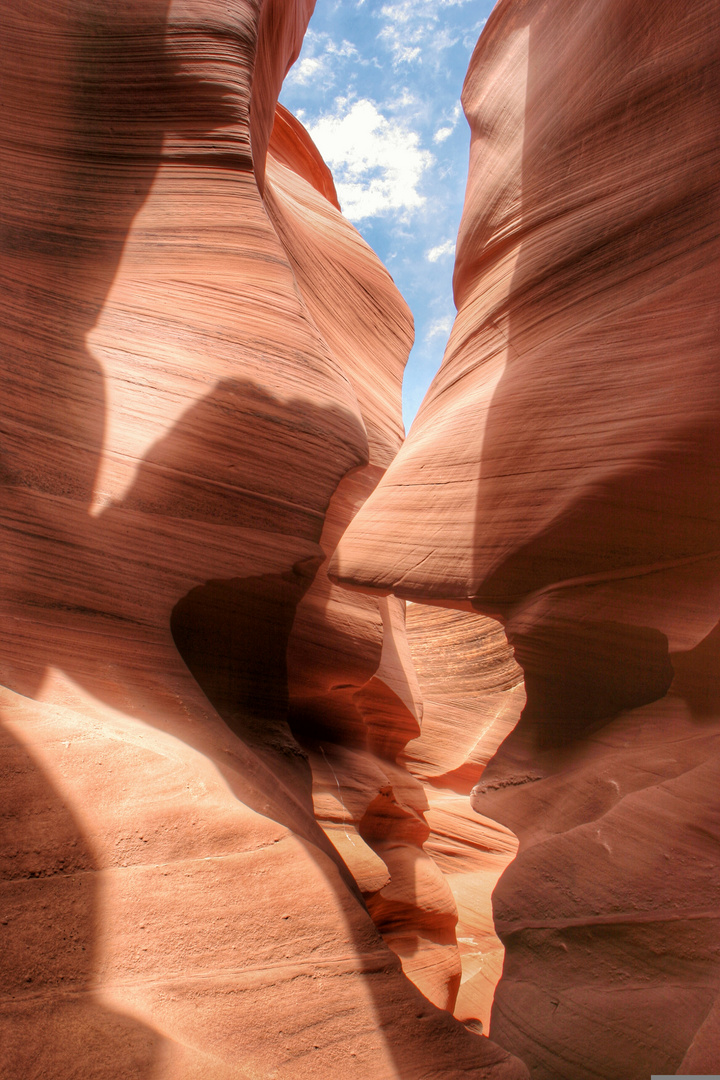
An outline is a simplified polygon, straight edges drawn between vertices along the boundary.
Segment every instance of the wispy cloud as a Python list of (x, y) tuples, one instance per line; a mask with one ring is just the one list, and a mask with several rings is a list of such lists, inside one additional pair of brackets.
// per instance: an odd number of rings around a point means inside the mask
[(431, 248), (426, 252), (426, 256), (429, 261), (434, 263), (447, 256), (454, 254), (455, 250), (455, 243), (452, 239), (448, 239), (440, 244)]
[(369, 99), (361, 99), (351, 103), (348, 98), (338, 98), (335, 103), (335, 111), (322, 117), (309, 127), (311, 135), (334, 174), (338, 196), (345, 215), (354, 222), (395, 211), (405, 218), (424, 204), (425, 198), (420, 189), (423, 176), (433, 163), (433, 156), (421, 147), (418, 135), (400, 122), (387, 119)]
[(349, 60), (365, 65), (370, 62), (361, 56), (356, 46), (345, 38), (338, 42), (327, 32), (315, 33), (310, 29), (306, 35), (303, 45), (303, 55), (290, 71), (286, 80), (289, 85), (307, 86), (312, 85), (326, 90), (331, 88), (336, 83), (339, 69)]
[(421, 45), (432, 29), (434, 21), (432, 13), (425, 14), (425, 3), (416, 4), (413, 0), (399, 0), (399, 2), (384, 5), (380, 11), (380, 17), (384, 24), (378, 35), (379, 40), (388, 48), (392, 55), (394, 65), (413, 63), (421, 58)]
[(427, 339), (432, 339), (439, 336), (445, 336), (449, 334), (452, 327), (452, 317), (448, 315), (434, 320), (430, 325), (426, 333)]
[(460, 117), (460, 105), (456, 104), (451, 113), (444, 118), (446, 122), (439, 128), (435, 132), (433, 136), (433, 141), (438, 144), (443, 142), (452, 135), (456, 128)]
[(293, 69), (290, 77), (292, 81), (296, 82), (302, 85), (307, 85), (322, 72), (323, 66), (322, 60), (318, 57), (313, 57), (307, 56), (302, 59)]
[(379, 17), (383, 24), (377, 38), (391, 51), (394, 67), (419, 62), (431, 55), (436, 59), (438, 54), (452, 47), (459, 39), (443, 22), (440, 12), (442, 8), (462, 6), (470, 0), (395, 0), (380, 7)]
[(487, 22), (487, 18), (482, 18), (476, 22), (469, 28), (464, 31), (462, 39), (464, 47), (469, 50), (473, 49), (479, 35)]

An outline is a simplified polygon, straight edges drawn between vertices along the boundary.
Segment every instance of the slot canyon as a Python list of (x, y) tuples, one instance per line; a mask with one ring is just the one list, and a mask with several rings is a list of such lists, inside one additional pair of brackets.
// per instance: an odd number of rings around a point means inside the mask
[(413, 316), (384, 265), (341, 211), (333, 177), (305, 127), (277, 100), (316, 5), (309, 0), (4, 0), (2, 35), (0, 579), (0, 1077), (9, 1080), (628, 1080), (720, 1072), (720, 332), (718, 325), (720, 0), (498, 0), (473, 51), (462, 94), (471, 152), (453, 279), (457, 315), (438, 371), (405, 439), (401, 410), (402, 377), (413, 341)]

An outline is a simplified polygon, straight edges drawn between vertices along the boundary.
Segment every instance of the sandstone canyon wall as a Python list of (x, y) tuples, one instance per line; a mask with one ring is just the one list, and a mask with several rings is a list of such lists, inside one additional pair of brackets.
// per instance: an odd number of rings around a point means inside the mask
[(720, 554), (718, 260), (718, 72), (720, 5), (714, 0), (683, 5), (642, 0), (499, 0), (473, 55), (462, 98), (472, 134), (468, 187), (458, 242), (454, 284), (458, 313), (440, 369), (402, 449), (345, 534), (329, 570), (336, 582), (481, 613), (502, 622), (525, 677), (527, 701), (520, 721), (473, 789), (473, 807), (517, 832), (521, 847), (494, 894), (495, 924), (507, 951), (492, 1015), (492, 1035), (526, 1062), (537, 1080), (643, 1080), (652, 1073), (718, 1072), (720, 829), (718, 797)]
[(716, 1072), (718, 1063), (718, 555), (717, 113), (718, 2), (500, 0), (475, 50), (462, 97), (472, 133), (470, 172), (454, 277), (458, 314), (442, 367), (404, 445), (399, 390), (413, 332), (411, 315), (382, 265), (340, 213), (332, 178), (304, 129), (276, 100), (313, 8), (312, 0), (61, 0), (50, 7), (27, 0), (3, 10), (2, 229), (1, 664), (2, 1074), (10, 1079), (291, 1080), (516, 1079), (552, 1080), (644, 1080), (653, 1072)]
[(322, 563), (401, 445), (400, 383), (413, 332), (410, 315), (383, 267), (338, 211), (332, 179), (301, 125), (276, 105), (281, 80), (298, 51), (313, 4), (299, 0), (131, 0), (122, 4), (72, 0), (44, 5), (29, 0), (3, 9), (2, 207), (2, 655), (2, 1075), (8, 1079), (85, 1077), (130, 1080), (357, 1077), (363, 1080), (527, 1076), (520, 1062), (450, 1016), (461, 978), (454, 894), (422, 844), (429, 837), (424, 790), (398, 757), (419, 731), (421, 699), (405, 633), (403, 603), (346, 592), (328, 579)]

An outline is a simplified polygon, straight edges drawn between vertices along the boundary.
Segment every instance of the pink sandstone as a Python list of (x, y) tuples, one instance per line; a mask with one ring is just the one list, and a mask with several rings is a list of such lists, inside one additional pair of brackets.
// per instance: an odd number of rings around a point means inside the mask
[[(69, 0), (45, 7), (32, 2), (6, 9), (1, 47), (6, 86), (2, 116), (3, 329), (2, 583), (3, 903), (5, 949), (1, 1014), (4, 1076), (142, 1078), (337, 1077), (520, 1080), (528, 1074), (519, 1062), (433, 1004), (404, 976), (398, 955), (434, 1001), (451, 1006), (460, 976), (453, 894), (421, 843), (428, 833), (422, 787), (395, 758), (418, 729), (421, 702), (404, 635), (402, 603), (344, 595), (317, 569), (401, 443), (400, 380), (412, 337), (411, 317), (383, 267), (338, 212), (331, 178), (305, 131), (275, 103), (284, 74), (297, 54), (312, 5), (301, 0), (130, 0), (122, 5)], [(339, 825), (363, 841), (358, 866), (349, 868), (330, 839)], [(353, 792), (339, 816), (327, 795), (332, 769)], [(322, 709), (338, 706), (338, 717), (326, 739)], [(423, 889), (408, 888), (410, 866), (422, 866)]]
[(643, 1080), (652, 1073), (717, 1071), (718, 917), (720, 830), (717, 811), (719, 710), (717, 674), (720, 577), (717, 273), (718, 255), (718, 1), (706, 0), (681, 8), (667, 0), (575, 0), (563, 5), (537, 0), (500, 0), (478, 42), (462, 94), (472, 136), (469, 178), (453, 279), (458, 312), (443, 362), (402, 449), (346, 532), (329, 567), (332, 579), (352, 587), (480, 612), (502, 622), (524, 676), (527, 702), (521, 719), (476, 784), (472, 806), (518, 833), (521, 849), (494, 892), (495, 925), (507, 951), (492, 1015), (492, 1036), (525, 1060), (536, 1080)]

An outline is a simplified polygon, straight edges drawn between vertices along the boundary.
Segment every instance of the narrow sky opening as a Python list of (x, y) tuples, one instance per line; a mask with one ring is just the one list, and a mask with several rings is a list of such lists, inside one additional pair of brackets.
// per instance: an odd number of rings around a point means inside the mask
[(280, 99), (306, 125), (334, 175), (341, 208), (386, 265), (415, 316), (415, 343), (407, 366), (403, 389), (403, 414), (408, 429), (440, 361), (455, 313), (451, 282), (456, 236), (461, 214), (468, 165), (469, 131), (460, 106), (460, 93), (471, 53), (493, 4), (490, 0), (318, 0), (300, 57), (286, 79)]

